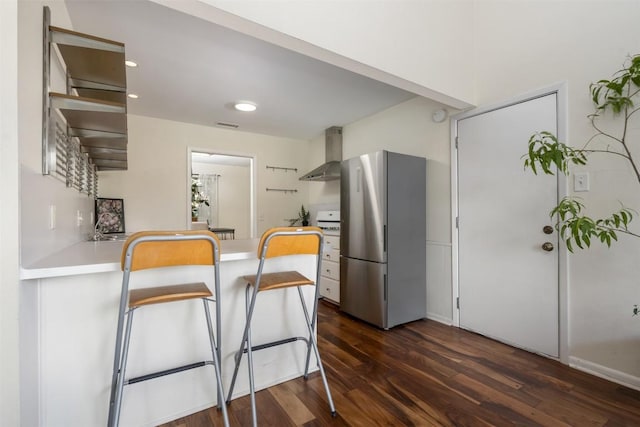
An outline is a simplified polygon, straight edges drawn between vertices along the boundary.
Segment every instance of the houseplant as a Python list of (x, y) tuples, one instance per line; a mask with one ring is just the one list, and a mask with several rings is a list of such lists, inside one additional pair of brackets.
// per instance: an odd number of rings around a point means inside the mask
[(191, 209), (192, 221), (197, 221), (198, 219), (200, 206), (203, 204), (210, 206), (208, 197), (204, 195), (204, 193), (200, 191), (201, 184), (196, 178), (192, 177), (191, 184)]
[(298, 216), (297, 218), (293, 218), (289, 220), (290, 224), (288, 225), (293, 226), (299, 223), (303, 226), (308, 226), (309, 224), (310, 217), (310, 213), (309, 211), (305, 209), (304, 205), (301, 205), (300, 211), (298, 212)]

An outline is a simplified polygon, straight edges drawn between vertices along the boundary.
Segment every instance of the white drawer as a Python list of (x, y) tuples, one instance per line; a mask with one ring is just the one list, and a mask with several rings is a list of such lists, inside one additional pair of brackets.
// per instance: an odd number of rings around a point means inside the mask
[(340, 280), (340, 270), (339, 263), (330, 261), (326, 261), (322, 263), (321, 271), (321, 275), (332, 279), (338, 281)]
[(324, 256), (323, 257), (324, 261), (328, 261), (339, 262), (340, 258), (340, 254), (339, 249), (332, 249), (324, 252)]
[(331, 249), (335, 249), (339, 250), (340, 246), (339, 244), (340, 242), (340, 238), (339, 236), (329, 235), (325, 235), (325, 248), (331, 250)]
[(339, 282), (333, 280), (326, 277), (321, 277), (319, 293), (323, 297), (334, 302), (339, 303), (340, 299), (340, 289)]

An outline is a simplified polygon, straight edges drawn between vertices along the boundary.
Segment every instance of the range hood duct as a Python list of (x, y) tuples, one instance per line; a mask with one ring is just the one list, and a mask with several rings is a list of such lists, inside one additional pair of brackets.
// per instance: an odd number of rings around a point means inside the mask
[(302, 181), (327, 181), (340, 179), (340, 173), (342, 157), (342, 127), (334, 126), (325, 130), (325, 163), (299, 178)]

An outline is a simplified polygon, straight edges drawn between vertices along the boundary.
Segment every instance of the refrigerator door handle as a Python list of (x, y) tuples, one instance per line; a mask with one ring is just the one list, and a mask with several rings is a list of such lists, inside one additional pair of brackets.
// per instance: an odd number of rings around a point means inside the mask
[(383, 226), (383, 252), (385, 252), (386, 254), (387, 248), (387, 228), (386, 224), (384, 225)]
[(387, 276), (388, 275), (384, 274), (384, 301), (387, 301), (388, 299), (388, 287)]

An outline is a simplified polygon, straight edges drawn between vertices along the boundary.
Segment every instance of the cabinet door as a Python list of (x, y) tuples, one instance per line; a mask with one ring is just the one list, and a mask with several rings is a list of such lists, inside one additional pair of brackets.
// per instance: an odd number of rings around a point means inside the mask
[(335, 262), (328, 261), (322, 263), (322, 268), (321, 275), (328, 277), (339, 282), (340, 278), (340, 268), (339, 264)]
[(326, 261), (339, 262), (339, 256), (340, 258), (339, 249), (331, 249), (330, 251), (326, 251), (325, 250), (323, 258), (325, 262)]
[(325, 235), (325, 249), (331, 250), (332, 249), (338, 249), (339, 251), (340, 246), (339, 241), (340, 243), (340, 237), (338, 236), (329, 235)]
[(339, 303), (340, 297), (340, 291), (339, 282), (324, 276), (322, 276), (320, 280), (320, 287), (319, 291), (321, 296), (333, 302)]

